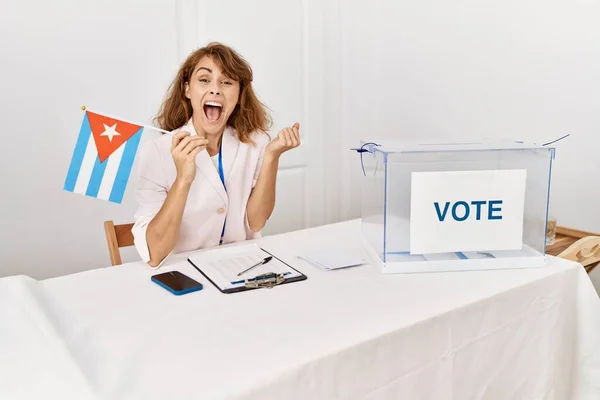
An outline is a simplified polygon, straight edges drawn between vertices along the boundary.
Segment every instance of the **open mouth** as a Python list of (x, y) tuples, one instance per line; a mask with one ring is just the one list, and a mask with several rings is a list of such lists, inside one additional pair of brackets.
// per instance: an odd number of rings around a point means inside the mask
[(204, 113), (206, 118), (209, 123), (215, 123), (219, 121), (223, 112), (223, 105), (220, 103), (212, 101), (208, 101), (203, 105)]

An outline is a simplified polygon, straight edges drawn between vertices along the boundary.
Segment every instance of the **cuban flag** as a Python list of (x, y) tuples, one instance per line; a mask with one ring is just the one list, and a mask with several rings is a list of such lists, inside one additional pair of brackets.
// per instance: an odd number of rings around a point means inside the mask
[(120, 204), (123, 198), (143, 130), (142, 126), (133, 124), (92, 112), (86, 110), (84, 116), (64, 185), (64, 190)]

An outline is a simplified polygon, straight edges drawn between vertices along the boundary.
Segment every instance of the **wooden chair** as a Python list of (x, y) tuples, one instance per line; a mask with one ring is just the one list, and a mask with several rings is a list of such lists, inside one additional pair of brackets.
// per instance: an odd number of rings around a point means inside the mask
[(580, 263), (586, 270), (589, 274), (600, 262), (600, 234), (572, 229), (564, 227), (557, 226), (555, 243), (547, 248), (547, 253), (562, 258)]
[(134, 238), (131, 231), (134, 224), (133, 223), (114, 225), (113, 221), (109, 220), (104, 222), (104, 227), (111, 263), (112, 266), (114, 266), (122, 264), (121, 254), (119, 249), (122, 247), (134, 246)]

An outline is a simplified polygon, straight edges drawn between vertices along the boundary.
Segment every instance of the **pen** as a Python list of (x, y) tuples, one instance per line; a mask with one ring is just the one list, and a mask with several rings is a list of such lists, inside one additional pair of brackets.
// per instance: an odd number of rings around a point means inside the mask
[(272, 258), (272, 256), (269, 256), (257, 263), (243, 271), (237, 274), (237, 276), (239, 276), (261, 265), (268, 263)]

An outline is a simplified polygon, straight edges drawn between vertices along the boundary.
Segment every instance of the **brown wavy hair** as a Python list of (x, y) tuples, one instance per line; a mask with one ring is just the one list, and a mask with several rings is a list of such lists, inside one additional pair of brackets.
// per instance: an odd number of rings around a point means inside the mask
[(185, 85), (189, 81), (196, 66), (204, 57), (210, 57), (222, 70), (229, 78), (239, 81), (240, 85), (239, 102), (230, 116), (226, 124), (235, 129), (239, 140), (244, 143), (251, 142), (250, 134), (256, 131), (267, 133), (271, 125), (271, 120), (265, 105), (259, 101), (252, 87), (253, 73), (251, 68), (246, 60), (230, 47), (217, 42), (213, 42), (192, 52), (183, 63), (169, 88), (154, 122), (162, 129), (172, 131), (186, 124), (192, 116), (193, 112), (190, 100), (185, 95)]

